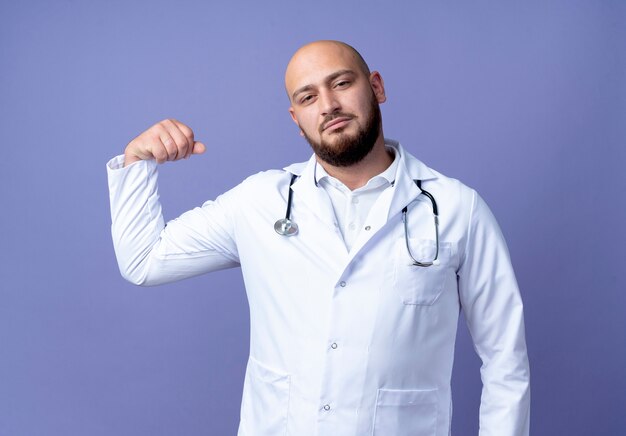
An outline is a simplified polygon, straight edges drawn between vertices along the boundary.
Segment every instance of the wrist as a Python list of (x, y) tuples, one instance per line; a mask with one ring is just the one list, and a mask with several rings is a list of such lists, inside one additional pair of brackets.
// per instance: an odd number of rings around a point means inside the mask
[(141, 160), (140, 158), (136, 156), (129, 153), (125, 152), (124, 157), (124, 167), (126, 167), (136, 162)]

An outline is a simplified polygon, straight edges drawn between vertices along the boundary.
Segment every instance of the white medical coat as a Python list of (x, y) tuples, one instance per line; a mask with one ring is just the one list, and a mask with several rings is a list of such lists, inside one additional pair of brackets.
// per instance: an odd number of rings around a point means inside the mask
[[(450, 383), (458, 316), (463, 309), (476, 350), (483, 362), (481, 370), (483, 385), (480, 413), (480, 436), (528, 436), (529, 426), (529, 370), (525, 341), (522, 303), (504, 239), (491, 212), (474, 190), (433, 170), (406, 152), (397, 142), (387, 141), (401, 156), (394, 185), (380, 194), (350, 252), (345, 248), (327, 193), (314, 183), (315, 160), (256, 174), (216, 199), (186, 213), (164, 226), (157, 190), (157, 164), (144, 160), (124, 168), (122, 155), (108, 163), (113, 241), (121, 273), (127, 280), (140, 285), (160, 284), (224, 268), (241, 266), (250, 308), (250, 353), (245, 378), (238, 436), (365, 436), (449, 436), (452, 405)], [(434, 254), (434, 225), (431, 204), (412, 180), (422, 180), (422, 187), (435, 196), (439, 209), (440, 235), (439, 264), (427, 268), (410, 265), (400, 210), (408, 205), (409, 239), (415, 258), (429, 260)], [(284, 216), (291, 173), (300, 176), (293, 185), (292, 219), (299, 225), (299, 234), (287, 238), (274, 232), (274, 221)]]

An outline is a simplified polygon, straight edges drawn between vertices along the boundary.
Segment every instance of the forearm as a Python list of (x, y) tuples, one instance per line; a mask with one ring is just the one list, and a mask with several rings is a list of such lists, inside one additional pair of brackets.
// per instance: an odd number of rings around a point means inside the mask
[(500, 328), (506, 332), (500, 339), (500, 344), (495, 346), (487, 345), (476, 345), (483, 363), (481, 370), (481, 377), (483, 384), (480, 409), (480, 436), (529, 436), (530, 406), (530, 377), (524, 331), (523, 310), (520, 302), (509, 309), (507, 323)]
[(480, 413), (480, 436), (525, 436), (529, 435), (530, 378), (524, 327), (523, 304), (504, 238), (495, 219), (480, 197), (475, 195), (473, 210), (468, 227), (467, 240), (462, 266), (458, 272), (460, 300), (476, 350), (482, 360), (481, 375), (483, 386)]
[(161, 211), (157, 187), (157, 171), (156, 164), (152, 161), (145, 161), (137, 162), (134, 166), (123, 168), (124, 162), (124, 156), (118, 156), (110, 161), (107, 165), (112, 225), (112, 238), (118, 264), (122, 275), (126, 280), (139, 285), (146, 284), (150, 270), (150, 262), (151, 254), (159, 241), (161, 232), (165, 226)]

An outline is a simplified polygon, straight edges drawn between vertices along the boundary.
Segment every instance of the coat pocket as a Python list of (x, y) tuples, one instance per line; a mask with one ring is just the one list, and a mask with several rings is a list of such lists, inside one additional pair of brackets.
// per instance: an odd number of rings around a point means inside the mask
[(270, 368), (250, 357), (248, 363), (245, 378), (241, 408), (241, 418), (239, 436), (277, 436), (286, 434), (290, 387), (290, 376)]
[(372, 436), (436, 436), (438, 405), (437, 389), (425, 390), (404, 390), (378, 389)]
[[(407, 305), (433, 305), (438, 299), (443, 290), (446, 283), (454, 274), (450, 267), (451, 248), (449, 243), (440, 242), (437, 261), (432, 266), (426, 267), (414, 265), (407, 248), (407, 242), (404, 238), (397, 242), (394, 248), (394, 260), (395, 270), (394, 279), (395, 287), (399, 292), (403, 303)], [(435, 241), (430, 240), (409, 238), (408, 242), (412, 255), (419, 261), (432, 261), (436, 253), (436, 246)]]

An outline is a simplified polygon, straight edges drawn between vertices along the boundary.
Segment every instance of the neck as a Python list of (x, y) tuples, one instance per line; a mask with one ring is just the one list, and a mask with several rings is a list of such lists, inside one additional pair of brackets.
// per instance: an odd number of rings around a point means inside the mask
[(353, 165), (345, 167), (339, 167), (331, 165), (317, 158), (318, 162), (329, 175), (339, 180), (352, 191), (363, 186), (373, 177), (383, 172), (390, 166), (393, 161), (393, 155), (390, 154), (385, 145), (383, 136), (380, 135), (370, 153), (359, 162)]

